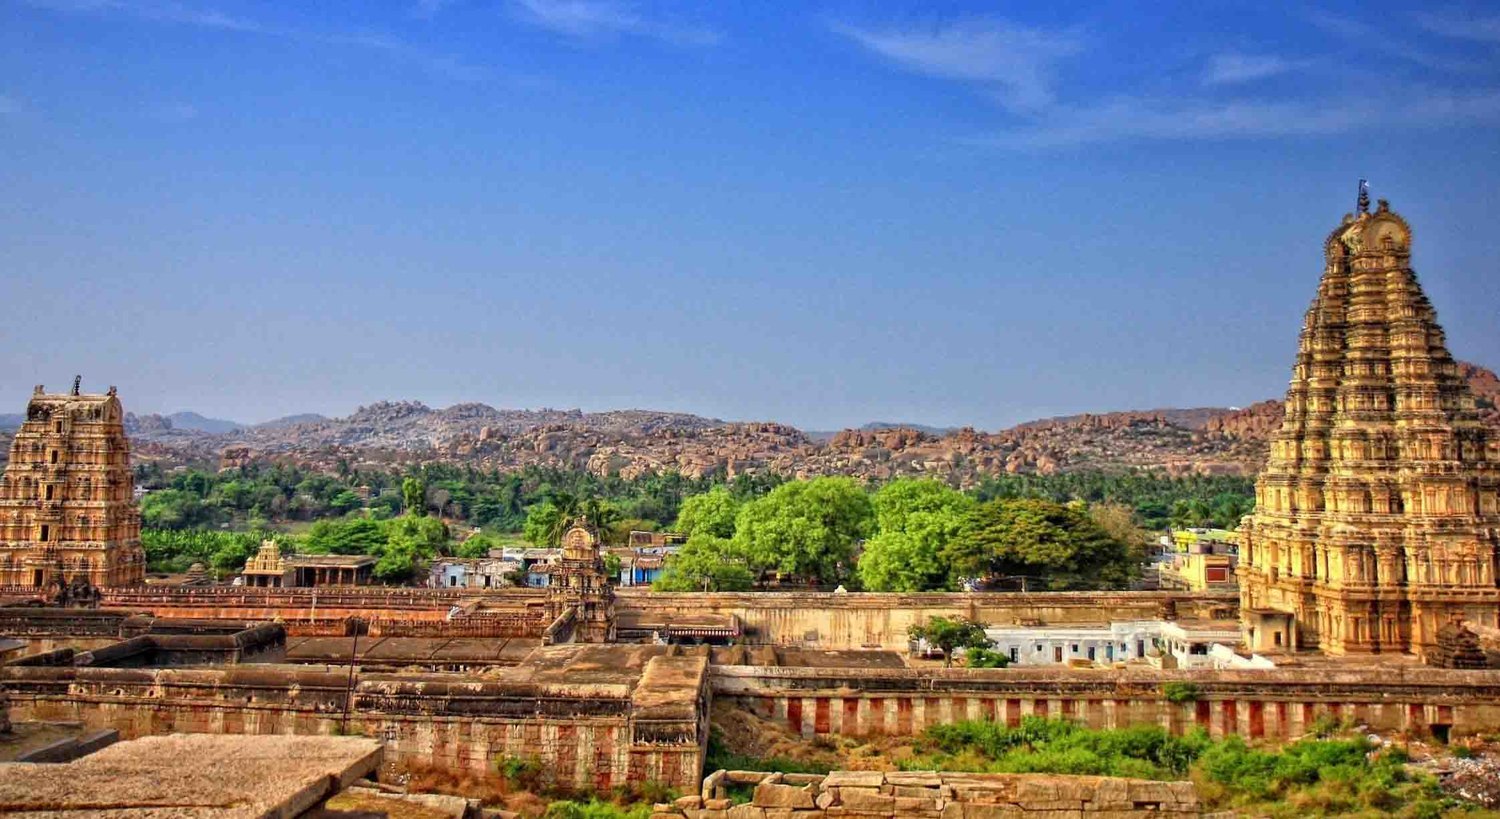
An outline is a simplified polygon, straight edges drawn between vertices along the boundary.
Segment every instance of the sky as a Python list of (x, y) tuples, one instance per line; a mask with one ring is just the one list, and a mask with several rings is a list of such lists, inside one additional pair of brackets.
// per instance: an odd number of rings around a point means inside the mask
[(1474, 4), (1240, 3), (733, 3), (602, 0), (411, 0), (354, 4), (171, 0), (0, 0), (0, 412), (20, 412), (33, 385), (118, 387), (129, 411), (185, 410), (252, 423), (303, 411), (342, 416), (373, 400), (478, 401), (505, 408), (662, 409), (827, 429), (885, 420), (996, 429), (1035, 417), (1136, 408), (1243, 405), (1284, 392), (1303, 315), (1317, 287), (1323, 239), (1354, 206), (1359, 177), (1412, 223), (1414, 263), (1458, 358), (1500, 368), (1500, 7)]

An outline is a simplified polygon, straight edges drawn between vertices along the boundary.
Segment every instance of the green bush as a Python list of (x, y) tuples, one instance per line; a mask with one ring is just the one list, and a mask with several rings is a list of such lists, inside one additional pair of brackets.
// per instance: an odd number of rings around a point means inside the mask
[(547, 771), (539, 757), (532, 755), (524, 757), (505, 756), (496, 761), (497, 771), (510, 785), (521, 790), (539, 792), (543, 791), (548, 783)]
[(1163, 684), (1162, 689), (1164, 697), (1168, 702), (1175, 703), (1195, 702), (1199, 699), (1201, 691), (1194, 683), (1171, 681)]
[(1406, 771), (1406, 754), (1398, 749), (1378, 750), (1363, 737), (1301, 740), (1276, 749), (1252, 748), (1239, 735), (1213, 741), (1201, 728), (1178, 738), (1153, 725), (1095, 731), (1065, 720), (1025, 717), (1016, 728), (989, 721), (967, 721), (930, 727), (920, 736), (916, 755), (901, 761), (902, 769), (1020, 773), (1086, 774), (1172, 780), (1191, 778), (1199, 783), (1207, 806), (1215, 808), (1233, 807), (1259, 815), (1298, 817), (1348, 814), (1435, 817), (1458, 806), (1439, 791), (1435, 779)]
[(966, 666), (970, 668), (1006, 668), (1010, 661), (1009, 656), (1003, 653), (986, 648), (971, 648), (965, 654)]
[(652, 807), (648, 804), (637, 804), (626, 807), (590, 798), (587, 802), (568, 800), (557, 801), (550, 803), (544, 815), (544, 819), (649, 819)]

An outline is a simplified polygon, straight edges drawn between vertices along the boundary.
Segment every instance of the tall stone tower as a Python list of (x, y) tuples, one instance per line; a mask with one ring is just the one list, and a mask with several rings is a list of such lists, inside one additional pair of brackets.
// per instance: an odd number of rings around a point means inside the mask
[(615, 641), (616, 629), (613, 587), (609, 583), (599, 551), (597, 534), (586, 518), (580, 518), (562, 536), (562, 557), (551, 568), (548, 602), (549, 613), (554, 622), (571, 612), (571, 632), (568, 642), (591, 643), (606, 643)]
[(25, 421), (13, 440), (8, 465), (0, 482), (0, 585), (42, 588), (83, 580), (96, 587), (133, 585), (144, 581), (145, 559), (140, 542), (140, 518), (134, 502), (128, 445), (123, 426), (123, 411), (113, 386), (105, 395), (81, 395), (77, 379), (70, 394), (48, 394), (38, 385), (28, 406)]
[(1453, 620), (1500, 626), (1500, 447), (1478, 419), (1474, 401), (1445, 345), (1444, 335), (1410, 265), (1410, 226), (1382, 200), (1372, 215), (1362, 191), (1360, 213), (1347, 218), (1325, 241), (1326, 268), (1301, 334), (1282, 425), (1272, 440), (1269, 461), (1258, 481), (1256, 512), (1242, 524), (1239, 574), (1246, 643), (1254, 650), (1316, 648), (1334, 654), (1409, 652), (1427, 656), (1434, 648), (1438, 630)]

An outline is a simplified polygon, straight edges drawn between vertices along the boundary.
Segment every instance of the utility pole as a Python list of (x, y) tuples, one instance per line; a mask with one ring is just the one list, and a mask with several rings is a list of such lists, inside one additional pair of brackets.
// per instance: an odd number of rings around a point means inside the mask
[(358, 655), (358, 638), (364, 627), (364, 621), (356, 616), (349, 621), (352, 633), (352, 643), (346, 687), (346, 695), (340, 729), (340, 735), (347, 735), (347, 727), (351, 709), (355, 670), (355, 666)]

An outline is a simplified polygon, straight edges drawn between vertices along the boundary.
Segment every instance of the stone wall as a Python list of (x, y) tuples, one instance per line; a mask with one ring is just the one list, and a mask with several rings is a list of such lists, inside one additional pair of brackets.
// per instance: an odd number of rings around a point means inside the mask
[[(457, 770), (492, 771), (501, 757), (535, 757), (564, 784), (603, 790), (630, 782), (658, 781), (680, 789), (698, 787), (706, 741), (706, 659), (699, 657), (654, 655), (645, 660), (637, 678), (590, 681), (598, 676), (559, 665), (557, 676), (578, 680), (569, 685), (531, 675), (499, 681), (482, 681), (451, 675), (355, 674), (352, 694), (347, 671), (297, 670), (282, 666), (237, 666), (218, 669), (123, 669), (80, 667), (0, 667), (0, 687), (9, 692), (12, 715), (17, 720), (78, 722), (89, 728), (117, 728), (124, 738), (176, 733), (328, 735), (343, 732), (383, 739), (387, 744), (387, 761), (396, 769), (415, 761)], [(347, 702), (350, 712), (346, 728), (341, 727)]]
[[(650, 622), (668, 622), (708, 614), (736, 616), (744, 629), (744, 642), (835, 649), (907, 649), (909, 627), (935, 616), (964, 617), (995, 625), (1034, 624), (1058, 625), (1107, 623), (1113, 620), (1159, 619), (1165, 608), (1173, 607), (1182, 618), (1221, 619), (1237, 617), (1237, 597), (1233, 593), (1103, 592), (948, 594), (813, 593), (809, 592), (666, 594), (623, 588), (616, 593), (616, 612)], [(153, 612), (158, 617), (280, 621), (292, 636), (333, 636), (342, 634), (351, 618), (366, 620), (370, 635), (448, 637), (539, 637), (553, 619), (546, 616), (546, 590), (514, 589), (509, 590), (366, 588), (297, 589), (142, 587), (104, 590), (105, 606)]]
[(1214, 736), (1289, 739), (1303, 735), (1319, 717), (1350, 718), (1374, 730), (1428, 733), (1434, 725), (1449, 726), (1453, 737), (1500, 731), (1500, 673), (1477, 671), (1449, 671), (1401, 666), (1340, 671), (1301, 669), (1196, 672), (1141, 669), (823, 669), (714, 666), (711, 677), (715, 696), (808, 736), (911, 735), (931, 725), (967, 719), (993, 719), (1015, 725), (1026, 715), (1070, 718), (1100, 729), (1152, 723), (1178, 734), (1201, 725)]
[(936, 616), (963, 617), (994, 625), (1041, 623), (1048, 625), (1101, 624), (1116, 620), (1159, 619), (1162, 608), (1172, 601), (1180, 618), (1233, 619), (1238, 616), (1238, 601), (1235, 593), (1085, 592), (953, 594), (813, 593), (656, 593), (635, 589), (620, 589), (616, 598), (617, 610), (669, 622), (674, 617), (708, 613), (738, 616), (745, 633), (744, 642), (807, 646), (825, 649), (871, 649), (904, 650), (908, 647), (908, 627)]
[(487, 596), (481, 608), (476, 596), (461, 590), (341, 587), (328, 589), (304, 588), (280, 589), (233, 587), (216, 588), (142, 587), (104, 590), (104, 605), (148, 611), (159, 617), (241, 620), (274, 620), (284, 623), (291, 636), (333, 636), (345, 633), (348, 621), (357, 618), (365, 621), (369, 634), (390, 636), (507, 637), (537, 636), (546, 625), (545, 592), (518, 589)]
[[(700, 794), (657, 806), (652, 819), (777, 819), (794, 816), (809, 819), (841, 816), (961, 819), (988, 819), (1023, 815), (1054, 819), (1182, 819), (1200, 816), (1200, 801), (1192, 783), (1084, 776), (836, 771), (825, 776), (719, 770), (705, 778)], [(754, 787), (751, 803), (730, 807), (729, 785)]]

